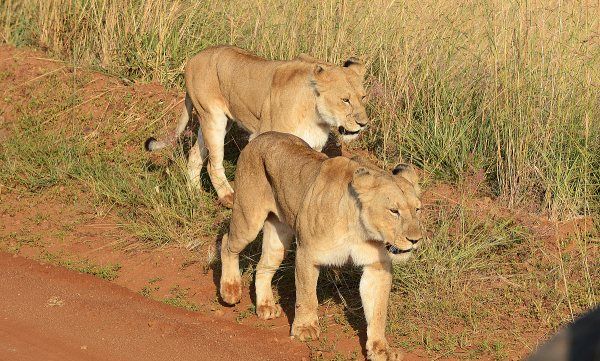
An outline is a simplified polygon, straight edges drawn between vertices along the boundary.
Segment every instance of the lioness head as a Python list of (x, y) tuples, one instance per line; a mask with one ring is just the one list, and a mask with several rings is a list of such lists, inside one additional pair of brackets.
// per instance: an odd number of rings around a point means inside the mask
[(369, 237), (374, 241), (383, 242), (393, 261), (402, 261), (408, 259), (413, 251), (418, 247), (423, 237), (423, 232), (420, 222), (420, 209), (421, 205), (417, 174), (411, 166), (404, 164), (398, 164), (390, 174), (379, 174), (375, 170), (364, 167), (357, 168), (353, 175), (351, 186), (358, 198), (360, 211), (360, 220)]
[(342, 67), (313, 62), (313, 76), (310, 82), (316, 97), (316, 108), (321, 118), (329, 125), (336, 128), (344, 140), (353, 140), (367, 126), (368, 119), (364, 105), (367, 96), (362, 83), (366, 67), (355, 58), (349, 58)]

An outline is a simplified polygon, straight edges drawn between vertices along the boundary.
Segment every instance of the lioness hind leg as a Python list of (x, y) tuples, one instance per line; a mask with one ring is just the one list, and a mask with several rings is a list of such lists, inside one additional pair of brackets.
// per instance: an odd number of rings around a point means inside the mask
[(293, 232), (291, 228), (278, 220), (274, 215), (271, 215), (264, 224), (263, 229), (262, 253), (257, 268), (255, 280), (256, 296), (256, 308), (258, 317), (265, 320), (275, 318), (281, 315), (281, 308), (275, 301), (273, 294), (271, 282), (274, 274), (279, 267), (285, 256), (285, 251), (289, 248), (293, 236)]
[(299, 247), (296, 252), (296, 267), (295, 274), (296, 296), (295, 314), (291, 332), (293, 336), (302, 341), (319, 339), (320, 329), (318, 321), (318, 302), (316, 288), (319, 275), (319, 268), (311, 258), (306, 251)]
[(227, 130), (228, 122), (228, 118), (222, 110), (216, 110), (212, 112), (201, 111), (200, 118), (201, 129), (206, 147), (208, 150), (208, 162), (207, 169), (211, 182), (217, 193), (220, 202), (226, 207), (231, 208), (233, 204), (233, 189), (227, 180), (223, 166), (224, 152), (224, 140)]
[(188, 173), (190, 184), (193, 188), (197, 189), (201, 189), (201, 181), (200, 177), (203, 164), (207, 157), (208, 151), (205, 145), (201, 129), (198, 129), (198, 135), (197, 140), (194, 144), (190, 150), (187, 163)]
[(242, 287), (241, 282), (241, 276), (239, 266), (239, 252), (231, 252), (231, 244), (229, 234), (224, 234), (221, 245), (221, 266), (220, 293), (221, 297), (225, 303), (233, 305), (239, 302), (241, 298)]

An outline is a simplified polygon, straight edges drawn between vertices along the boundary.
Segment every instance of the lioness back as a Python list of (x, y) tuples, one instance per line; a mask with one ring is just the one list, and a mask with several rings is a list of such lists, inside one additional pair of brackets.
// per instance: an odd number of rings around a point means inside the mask
[(281, 62), (268, 60), (254, 55), (244, 50), (230, 46), (219, 46), (206, 49), (190, 59), (186, 65), (185, 74), (186, 90), (190, 93), (195, 95), (193, 99), (197, 105), (208, 112), (217, 108), (223, 110), (229, 119), (238, 121), (240, 125), (251, 133), (259, 132), (260, 124), (260, 117), (265, 100), (269, 95), (271, 82), (274, 74)]
[(314, 151), (301, 139), (290, 134), (275, 132), (267, 132), (258, 136), (243, 149), (238, 160), (238, 166), (235, 173), (236, 185), (234, 208), (250, 204), (255, 205), (259, 208), (268, 208), (269, 212), (278, 213), (288, 220), (292, 219), (292, 210), (299, 208), (306, 188), (310, 185), (319, 171), (323, 162), (329, 158), (325, 155)]

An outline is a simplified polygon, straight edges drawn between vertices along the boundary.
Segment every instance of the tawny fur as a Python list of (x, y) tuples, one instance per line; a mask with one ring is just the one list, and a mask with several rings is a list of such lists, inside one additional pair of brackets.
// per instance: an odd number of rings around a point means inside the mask
[[(316, 289), (319, 267), (351, 263), (364, 267), (360, 285), (360, 293), (367, 323), (367, 353), (370, 360), (400, 360), (400, 354), (389, 347), (384, 334), (385, 330), (388, 299), (392, 280), (391, 269), (392, 257), (404, 261), (418, 245), (423, 235), (419, 220), (420, 208), (418, 178), (412, 167), (404, 165), (396, 167), (393, 174), (355, 160), (344, 157), (329, 158), (313, 150), (302, 140), (292, 135), (273, 132), (269, 132), (259, 136), (247, 145), (239, 157), (236, 175), (236, 190), (229, 232), (224, 236), (221, 248), (222, 271), (220, 292), (224, 301), (231, 304), (239, 302), (241, 295), (241, 277), (239, 267), (239, 253), (263, 230), (262, 254), (257, 267), (256, 280), (256, 299), (258, 316), (267, 319), (279, 316), (281, 312), (274, 300), (271, 285), (273, 275), (281, 263), (293, 237), (297, 239), (295, 279), (296, 283), (296, 298), (295, 315), (291, 334), (301, 340), (319, 338)], [(405, 253), (390, 255), (385, 245), (392, 245)]]
[(368, 120), (364, 106), (365, 91), (362, 85), (365, 67), (354, 58), (347, 60), (342, 67), (325, 63), (306, 55), (302, 55), (291, 61), (269, 61), (232, 46), (219, 46), (206, 49), (189, 60), (185, 70), (186, 96), (184, 109), (174, 133), (161, 142), (151, 138), (146, 142), (146, 150), (156, 150), (173, 143), (184, 130), (194, 108), (199, 116), (200, 126), (198, 140), (189, 152), (188, 169), (190, 181), (196, 187), (200, 187), (200, 172), (204, 161), (208, 158), (207, 171), (221, 201), (225, 206), (232, 206), (233, 190), (226, 178), (223, 166), (223, 148), (225, 135), (234, 120), (251, 134), (250, 139), (267, 131), (275, 131), (293, 134), (303, 139), (313, 148), (320, 151), (325, 144), (332, 127), (341, 130), (343, 140), (353, 139), (366, 125)]

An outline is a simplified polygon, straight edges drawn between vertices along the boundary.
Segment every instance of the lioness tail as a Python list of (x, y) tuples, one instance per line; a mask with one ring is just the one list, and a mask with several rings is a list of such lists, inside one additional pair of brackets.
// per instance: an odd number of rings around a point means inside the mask
[(193, 107), (190, 96), (186, 93), (185, 99), (185, 103), (184, 108), (176, 127), (173, 133), (172, 133), (160, 141), (153, 137), (149, 137), (144, 144), (144, 148), (148, 151), (155, 151), (173, 145), (179, 138), (185, 129), (190, 119), (191, 119)]

